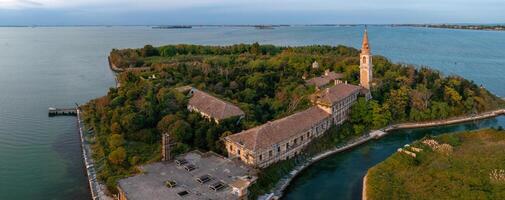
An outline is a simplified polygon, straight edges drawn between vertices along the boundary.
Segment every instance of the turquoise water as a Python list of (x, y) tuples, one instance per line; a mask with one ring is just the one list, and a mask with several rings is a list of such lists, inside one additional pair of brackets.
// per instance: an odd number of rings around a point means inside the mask
[[(281, 45), (338, 44), (360, 47), (362, 27), (289, 27), (270, 30), (259, 30), (251, 28), (233, 28), (153, 29), (146, 27), (41, 27), (37, 28), (0, 28), (0, 199), (88, 199), (86, 180), (80, 155), (80, 149), (75, 119), (71, 117), (47, 118), (48, 106), (71, 106), (75, 103), (84, 103), (93, 98), (104, 95), (114, 84), (113, 74), (108, 70), (106, 57), (111, 48), (136, 48), (148, 43), (155, 45), (182, 43), (205, 44), (224, 44), (260, 42)], [(371, 26), (369, 30), (373, 53), (383, 55), (397, 62), (431, 66), (448, 74), (458, 74), (482, 84), (496, 94), (505, 96), (505, 80), (501, 78), (505, 72), (505, 32), (476, 31), (398, 27), (398, 28)], [(302, 174), (289, 189), (288, 199), (296, 199), (315, 192), (323, 199), (335, 198), (352, 199), (352, 191), (358, 191), (360, 186), (355, 183), (366, 168), (390, 155), (392, 150), (410, 141), (401, 137), (415, 138), (415, 133), (396, 134), (320, 162)], [(494, 121), (490, 119), (489, 125), (503, 124), (503, 118)], [(338, 190), (340, 196), (330, 195)]]

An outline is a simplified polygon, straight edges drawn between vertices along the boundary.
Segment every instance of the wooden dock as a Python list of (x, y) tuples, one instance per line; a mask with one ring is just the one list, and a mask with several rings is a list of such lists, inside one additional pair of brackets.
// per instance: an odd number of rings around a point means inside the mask
[(76, 116), (77, 114), (77, 109), (75, 108), (55, 108), (51, 107), (48, 109), (48, 113), (49, 117), (60, 116)]

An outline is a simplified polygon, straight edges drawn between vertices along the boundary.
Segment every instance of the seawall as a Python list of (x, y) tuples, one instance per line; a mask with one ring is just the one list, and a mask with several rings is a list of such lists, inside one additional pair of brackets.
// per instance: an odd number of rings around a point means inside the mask
[(470, 116), (456, 117), (443, 120), (438, 120), (423, 122), (403, 123), (389, 126), (383, 129), (386, 133), (387, 132), (394, 130), (406, 129), (421, 128), (441, 126), (462, 123), (472, 121), (480, 120), (495, 117), (505, 114), (505, 109), (498, 109), (496, 110), (482, 113)]
[(121, 68), (117, 67), (111, 60), (109, 55), (108, 58), (109, 67), (113, 72), (118, 73), (124, 72), (127, 71), (138, 71), (136, 72), (146, 71), (150, 69), (150, 67), (137, 67)]
[(79, 132), (81, 143), (82, 154), (86, 170), (86, 174), (88, 178), (88, 183), (90, 188), (91, 196), (93, 200), (112, 200), (112, 198), (106, 195), (105, 190), (106, 187), (104, 185), (100, 184), (97, 178), (94, 163), (91, 152), (90, 144), (86, 140), (84, 132), (85, 128), (83, 123), (81, 119), (81, 112), (80, 108), (77, 108), (77, 120)]
[(124, 69), (119, 68), (111, 61), (110, 56), (107, 57), (108, 59), (109, 66), (112, 71), (116, 73), (119, 73), (124, 71)]

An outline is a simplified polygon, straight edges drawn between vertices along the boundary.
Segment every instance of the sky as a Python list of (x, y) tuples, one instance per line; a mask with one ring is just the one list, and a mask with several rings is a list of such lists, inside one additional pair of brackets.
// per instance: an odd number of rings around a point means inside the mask
[(143, 25), (208, 24), (390, 24), (413, 23), (505, 23), (505, 0), (254, 0), (112, 0), (0, 0), (0, 25)]

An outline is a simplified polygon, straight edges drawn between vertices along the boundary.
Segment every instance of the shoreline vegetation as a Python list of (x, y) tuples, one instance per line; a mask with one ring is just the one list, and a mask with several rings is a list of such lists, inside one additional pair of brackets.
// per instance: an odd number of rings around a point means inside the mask
[(505, 170), (501, 162), (504, 158), (505, 140), (505, 131), (500, 127), (496, 129), (485, 129), (445, 134), (434, 137), (429, 136), (406, 146), (382, 162), (369, 169), (363, 180), (363, 199), (382, 199), (387, 198), (400, 199), (505, 199)]
[[(157, 47), (148, 46), (138, 49), (113, 49), (109, 58), (111, 69), (117, 68), (118, 88), (111, 88), (106, 96), (93, 100), (82, 107), (86, 114), (83, 118), (87, 125), (94, 128), (93, 156), (96, 161), (98, 179), (106, 184), (111, 194), (116, 193), (116, 180), (138, 173), (137, 166), (160, 160), (160, 133), (168, 132), (175, 137), (176, 144), (173, 150), (174, 155), (194, 149), (209, 151), (225, 154), (221, 138), (240, 131), (290, 114), (306, 108), (310, 105), (309, 95), (315, 91), (315, 87), (306, 85), (301, 76), (316, 77), (329, 70), (345, 74), (343, 80), (353, 84), (358, 83), (359, 50), (342, 46), (326, 46), (280, 47), (255, 43), (226, 46), (172, 45)], [(304, 154), (263, 169), (257, 182), (251, 187), (250, 198), (269, 192), (275, 184), (295, 167), (311, 156), (348, 142), (352, 139), (361, 137), (371, 130), (402, 122), (434, 120), (480, 113), (503, 107), (504, 102), (484, 88), (458, 76), (443, 76), (440, 72), (427, 68), (393, 63), (381, 56), (374, 56), (374, 85), (372, 89), (373, 101), (366, 101), (363, 97), (353, 106), (349, 121), (339, 127), (333, 127), (329, 132), (309, 145)], [(247, 114), (238, 124), (234, 119), (216, 124), (186, 110), (187, 97), (174, 89), (187, 84), (238, 105)], [(320, 63), (320, 68), (311, 68), (313, 61)]]
[(404, 26), (411, 27), (419, 27), (432, 28), (453, 29), (473, 30), (477, 30), (498, 31), (505, 31), (505, 25), (477, 25), (479, 24), (472, 25), (468, 25), (448, 24), (398, 24), (396, 25), (391, 25), (394, 27), (400, 27)]

